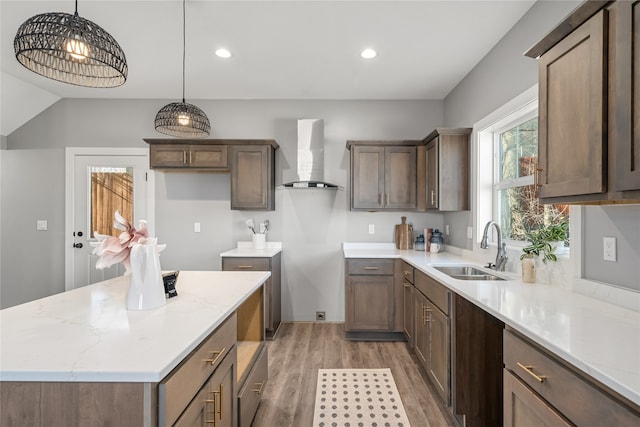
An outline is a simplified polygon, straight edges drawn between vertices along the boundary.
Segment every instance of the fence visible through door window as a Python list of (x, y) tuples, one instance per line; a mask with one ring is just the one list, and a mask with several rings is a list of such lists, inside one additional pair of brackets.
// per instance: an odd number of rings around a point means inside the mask
[(96, 231), (101, 234), (118, 236), (121, 231), (113, 228), (114, 214), (117, 210), (126, 219), (132, 222), (134, 209), (133, 200), (133, 189), (134, 179), (132, 167), (102, 167), (90, 166), (90, 172), (91, 180), (90, 225), (91, 237), (93, 238)]

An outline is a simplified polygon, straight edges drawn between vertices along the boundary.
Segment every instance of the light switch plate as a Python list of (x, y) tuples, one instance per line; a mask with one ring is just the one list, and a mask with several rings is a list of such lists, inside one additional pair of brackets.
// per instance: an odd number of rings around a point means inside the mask
[(472, 239), (473, 237), (473, 227), (469, 226), (468, 228), (467, 226), (467, 239)]
[(375, 232), (375, 225), (373, 224), (369, 224), (369, 226), (368, 230), (369, 234), (374, 234)]
[(198, 222), (194, 222), (194, 232), (196, 233), (200, 233), (201, 229), (201, 224)]
[(608, 261), (616, 262), (617, 258), (616, 249), (616, 237), (603, 237), (603, 260)]
[(446, 224), (445, 227), (445, 234), (448, 235), (450, 234), (450, 231), (449, 224)]

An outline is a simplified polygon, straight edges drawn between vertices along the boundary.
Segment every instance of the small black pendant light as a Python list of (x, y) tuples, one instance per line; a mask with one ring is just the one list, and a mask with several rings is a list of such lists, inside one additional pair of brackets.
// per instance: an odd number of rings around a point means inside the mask
[(56, 12), (40, 14), (30, 18), (20, 26), (14, 40), (14, 49), (17, 60), (28, 69), (45, 77), (62, 82), (81, 86), (101, 88), (117, 87), (125, 83), (128, 72), (125, 54), (115, 39), (101, 27), (89, 20), (82, 18), (78, 15), (76, 0), (74, 15)]
[(199, 107), (185, 102), (185, 65), (186, 35), (185, 0), (183, 0), (183, 55), (182, 102), (176, 102), (168, 104), (159, 110), (155, 118), (155, 129), (161, 133), (172, 136), (188, 138), (197, 138), (209, 136), (210, 132), (210, 123), (208, 117)]

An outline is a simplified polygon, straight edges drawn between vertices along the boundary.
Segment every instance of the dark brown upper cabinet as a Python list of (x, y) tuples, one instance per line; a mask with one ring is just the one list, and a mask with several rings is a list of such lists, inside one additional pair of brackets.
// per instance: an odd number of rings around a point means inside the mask
[(539, 107), (538, 168), (536, 176), (539, 197), (543, 203), (607, 204), (640, 202), (640, 125), (638, 75), (640, 67), (640, 55), (633, 52), (640, 41), (637, 28), (640, 22), (639, 3), (634, 1), (589, 1), (583, 3), (525, 55), (539, 59)]
[(279, 147), (275, 140), (226, 140), (218, 139), (214, 140), (164, 139), (144, 139), (150, 146), (150, 168), (169, 171), (174, 170), (183, 170), (217, 172), (231, 172), (231, 191), (230, 202), (232, 210), (275, 210), (275, 150)]
[(421, 192), (424, 192), (425, 201), (427, 210), (451, 211), (461, 211), (469, 209), (469, 136), (472, 128), (438, 128), (424, 139), (424, 156), (420, 155), (420, 161), (424, 157), (423, 166), (425, 171), (424, 176), (424, 184), (419, 186)]
[(275, 210), (275, 149), (269, 145), (239, 145), (231, 147), (231, 210)]
[(373, 211), (386, 210), (405, 211), (416, 210), (418, 206), (417, 197), (417, 146), (420, 141), (347, 141), (347, 147), (351, 152), (351, 210), (362, 210)]

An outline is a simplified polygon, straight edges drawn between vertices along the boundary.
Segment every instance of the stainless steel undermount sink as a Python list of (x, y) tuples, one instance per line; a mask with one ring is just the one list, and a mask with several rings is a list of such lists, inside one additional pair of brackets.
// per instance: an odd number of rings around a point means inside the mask
[(434, 266), (435, 269), (455, 279), (462, 280), (493, 280), (500, 281), (505, 280), (503, 278), (472, 266), (460, 265), (450, 265), (448, 266)]

